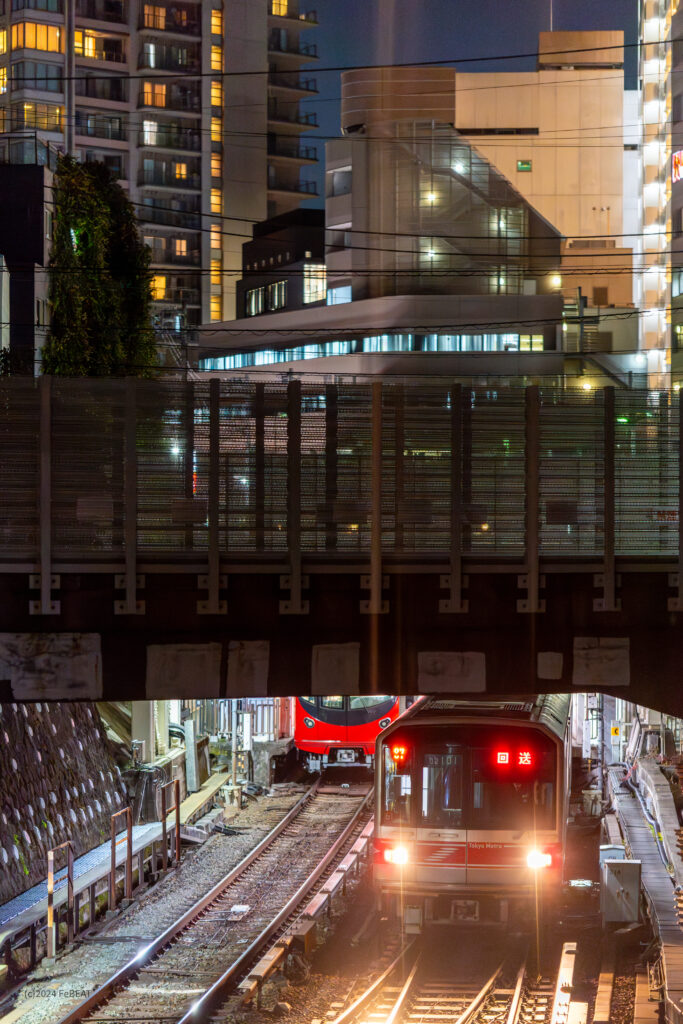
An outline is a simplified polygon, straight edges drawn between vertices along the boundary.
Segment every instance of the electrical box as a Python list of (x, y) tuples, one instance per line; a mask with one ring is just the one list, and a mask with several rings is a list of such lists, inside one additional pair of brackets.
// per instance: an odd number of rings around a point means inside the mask
[(602, 865), (605, 860), (626, 860), (626, 855), (625, 848), (623, 845), (611, 844), (605, 844), (600, 846), (599, 855), (600, 865)]
[(614, 922), (630, 923), (639, 922), (641, 862), (636, 860), (621, 860), (607, 859), (601, 862), (601, 913), (603, 925)]

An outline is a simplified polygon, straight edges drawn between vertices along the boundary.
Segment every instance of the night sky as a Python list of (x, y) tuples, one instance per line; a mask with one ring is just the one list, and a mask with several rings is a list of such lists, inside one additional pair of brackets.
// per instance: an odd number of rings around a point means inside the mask
[[(320, 128), (304, 135), (302, 142), (316, 144), (321, 165), (317, 177), (321, 180), (325, 138), (339, 135), (340, 71), (323, 69), (360, 65), (427, 61), (460, 62), (461, 70), (534, 70), (535, 57), (502, 58), (536, 53), (538, 32), (550, 28), (550, 0), (300, 0), (301, 9), (317, 9), (320, 26), (307, 37), (318, 46), (319, 66), (306, 65), (302, 73), (316, 76), (320, 95), (304, 104), (303, 109), (316, 110)], [(635, 86), (638, 0), (554, 0), (553, 14), (555, 30), (623, 29), (626, 37), (627, 85)]]

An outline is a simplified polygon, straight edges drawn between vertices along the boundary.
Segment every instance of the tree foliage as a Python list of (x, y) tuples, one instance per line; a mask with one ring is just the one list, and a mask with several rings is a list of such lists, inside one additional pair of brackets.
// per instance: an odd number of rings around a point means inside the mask
[(42, 355), (43, 373), (66, 376), (149, 375), (156, 362), (155, 342), (150, 317), (151, 290), (150, 254), (140, 237), (133, 208), (124, 191), (102, 163), (78, 163), (67, 156), (58, 162), (54, 183), (55, 208), (53, 244), (50, 257), (50, 285), (51, 325)]

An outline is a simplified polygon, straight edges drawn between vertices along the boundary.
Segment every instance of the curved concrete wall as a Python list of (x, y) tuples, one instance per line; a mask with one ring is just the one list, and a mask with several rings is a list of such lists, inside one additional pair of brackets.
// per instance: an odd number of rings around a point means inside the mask
[(455, 120), (455, 70), (450, 68), (379, 67), (354, 70), (342, 73), (341, 124), (343, 130), (362, 124), (369, 126), (386, 122), (409, 120), (433, 120), (440, 123), (453, 124)]
[[(7, 901), (45, 878), (47, 873), (47, 851), (70, 839), (73, 843), (75, 856), (79, 856), (106, 840), (110, 833), (110, 815), (127, 804), (126, 792), (94, 703), (42, 703), (26, 704), (2, 703), (0, 709), (0, 904)], [(63, 853), (57, 863), (60, 868), (65, 861)]]

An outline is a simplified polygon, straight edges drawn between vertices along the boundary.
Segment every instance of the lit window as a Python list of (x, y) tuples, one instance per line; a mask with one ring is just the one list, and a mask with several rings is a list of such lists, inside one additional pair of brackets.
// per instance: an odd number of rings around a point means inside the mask
[(222, 178), (222, 159), (219, 154), (211, 153), (211, 173), (212, 177)]
[(152, 278), (151, 285), (152, 299), (155, 301), (160, 301), (164, 299), (166, 294), (166, 282), (167, 280), (165, 275), (154, 275)]
[(262, 313), (264, 310), (265, 288), (263, 286), (258, 288), (247, 290), (245, 298), (245, 310), (246, 316), (253, 316)]
[(303, 289), (303, 302), (306, 303), (325, 301), (327, 292), (326, 283), (326, 269), (325, 264), (307, 264), (304, 266)]
[(0, 31), (0, 54), (5, 54), (7, 51), (7, 32), (5, 28)]
[(288, 0), (272, 0), (272, 14), (278, 16), (287, 16), (288, 10)]
[(210, 198), (210, 209), (212, 213), (222, 213), (222, 193), (220, 189), (211, 189)]
[(213, 322), (221, 319), (221, 296), (210, 296), (210, 318)]
[(210, 244), (212, 249), (221, 249), (221, 230), (219, 225), (211, 225), (210, 230)]
[(147, 120), (143, 120), (143, 145), (156, 145), (158, 136), (158, 123), (155, 121)]
[(96, 58), (96, 49), (95, 36), (90, 33), (80, 30), (76, 30), (74, 34), (74, 50), (76, 55), (91, 58)]
[(175, 175), (176, 179), (182, 180), (186, 180), (188, 176), (188, 172), (187, 163), (183, 162), (175, 162)]
[(6, 93), (7, 89), (7, 67), (0, 67), (0, 94)]
[(176, 256), (187, 256), (188, 250), (187, 239), (181, 238), (176, 238), (174, 243), (175, 251)]
[(166, 25), (166, 11), (165, 7), (148, 4), (144, 4), (144, 27), (148, 28), (165, 29)]
[(145, 81), (143, 84), (143, 104), (147, 106), (166, 107), (166, 85), (162, 83)]
[(211, 71), (219, 71), (219, 72), (223, 70), (223, 54), (222, 47), (217, 45), (211, 45)]
[(352, 285), (344, 285), (331, 288), (327, 292), (327, 305), (343, 304), (352, 301)]
[(223, 23), (222, 12), (219, 10), (212, 10), (211, 15), (211, 31), (213, 35), (223, 35)]
[(213, 106), (222, 108), (223, 102), (223, 91), (221, 82), (215, 81), (211, 81), (211, 105)]
[(222, 280), (221, 269), (221, 259), (212, 259), (210, 262), (210, 283), (213, 285), (220, 285)]
[(211, 117), (211, 142), (222, 142), (222, 123), (220, 118), (216, 117)]
[(13, 50), (22, 48), (42, 50), (49, 52), (62, 52), (62, 29), (58, 26), (27, 21), (11, 25), (11, 45)]
[(282, 280), (268, 285), (267, 290), (267, 304), (269, 310), (277, 310), (285, 307), (287, 300), (287, 280)]

